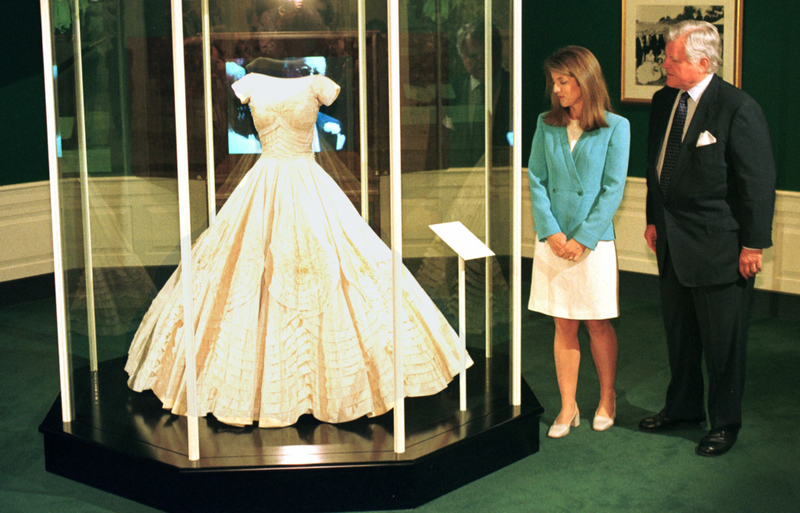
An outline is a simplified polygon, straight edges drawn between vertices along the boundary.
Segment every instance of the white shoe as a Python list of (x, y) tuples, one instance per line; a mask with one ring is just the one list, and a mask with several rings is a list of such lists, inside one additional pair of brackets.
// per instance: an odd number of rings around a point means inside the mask
[(554, 423), (548, 431), (547, 436), (551, 438), (560, 438), (566, 436), (569, 432), (571, 427), (578, 427), (580, 424), (579, 411), (576, 405), (576, 409), (572, 419), (568, 424), (562, 424)]
[(614, 424), (616, 414), (614, 413), (610, 418), (605, 416), (599, 415), (596, 412), (593, 422), (593, 429), (596, 431), (603, 431), (607, 430), (613, 426)]

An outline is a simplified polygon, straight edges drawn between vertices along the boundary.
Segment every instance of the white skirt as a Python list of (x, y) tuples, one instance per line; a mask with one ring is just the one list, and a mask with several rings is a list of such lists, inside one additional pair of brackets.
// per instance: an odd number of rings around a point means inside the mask
[(614, 318), (619, 316), (618, 293), (618, 267), (616, 250), (614, 241), (599, 241), (595, 250), (586, 250), (577, 261), (571, 261), (558, 257), (551, 249), (548, 243), (536, 239), (532, 275), (531, 291), (528, 308), (554, 317), (577, 320)]

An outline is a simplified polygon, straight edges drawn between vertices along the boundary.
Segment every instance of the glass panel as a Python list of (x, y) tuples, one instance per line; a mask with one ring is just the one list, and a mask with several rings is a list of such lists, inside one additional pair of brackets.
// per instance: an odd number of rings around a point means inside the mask
[[(494, 0), (492, 17), (494, 30), (493, 45), (495, 54), (494, 63), (492, 129), (492, 165), (490, 185), (490, 218), (492, 238), (492, 248), (497, 256), (497, 260), (501, 273), (493, 285), (494, 309), (494, 327), (498, 343), (510, 342), (510, 329), (512, 310), (512, 264), (514, 215), (513, 174), (522, 172), (512, 167), (513, 151), (513, 114), (515, 99), (512, 94), (513, 84), (513, 16), (514, 2), (510, 0)], [(493, 272), (497, 275), (496, 267)]]
[[(455, 254), (433, 235), (428, 226), (435, 223), (459, 221), (493, 250), (497, 257), (466, 262), (467, 316), (467, 345), (480, 353), (485, 344), (494, 344), (507, 344), (509, 337), (511, 221), (510, 184), (510, 44), (510, 2), (492, 2), (491, 58), (487, 59), (485, 49), (485, 1), (424, 0), (403, 5), (404, 32), (402, 40), (403, 207), (404, 256), (408, 266), (454, 327), (458, 328), (458, 263)], [(490, 92), (490, 117), (486, 118), (487, 92)]]
[[(154, 296), (179, 263), (179, 248), (174, 101), (169, 3), (113, 0), (72, 2), (52, 2), (60, 140), (59, 165), (69, 334), (76, 377), (76, 420), (100, 423), (98, 398), (125, 388), (122, 372), (133, 336)], [(192, 224), (195, 237), (207, 226), (204, 178), (198, 171), (191, 183)]]
[[(259, 156), (261, 148), (248, 106), (240, 103), (229, 86), (249, 72), (287, 78), (318, 74), (328, 76), (342, 88), (334, 104), (321, 107), (316, 125), (313, 146), (318, 161), (344, 191), (357, 208), (361, 209), (361, 187), (358, 103), (358, 66), (357, 2), (309, 1), (220, 1), (210, 3), (213, 74), (212, 86), (215, 126), (214, 140), (217, 207), (221, 207)], [(202, 58), (199, 38), (190, 39), (187, 51), (187, 80), (196, 86), (190, 92), (190, 134), (200, 134), (192, 139), (199, 161), (203, 149)], [(377, 101), (379, 83), (385, 80), (373, 63), (377, 60), (376, 49), (385, 56), (385, 43), (379, 30), (367, 27), (368, 101)], [(186, 24), (186, 34), (200, 34), (200, 1), (190, 0)], [(376, 202), (370, 206), (370, 219), (379, 223), (378, 182), (376, 178), (370, 185), (370, 198)], [(376, 176), (385, 159), (377, 150), (370, 157), (371, 175)], [(372, 141), (377, 134), (370, 132)]]
[[(83, 382), (76, 415), (97, 422), (97, 394), (105, 394), (104, 375), (118, 394), (126, 392), (124, 367), (133, 336), (155, 296), (175, 270), (179, 260), (175, 125), (170, 12), (169, 3), (147, 0), (81, 0), (74, 4), (53, 1), (59, 126), (61, 131), (60, 164), (69, 323), (75, 366)], [(510, 63), (509, 3), (493, 3), (493, 65), (489, 68), (484, 52), (484, 1), (419, 0), (401, 5), (401, 95), (404, 251), (405, 263), (454, 327), (458, 327), (457, 259), (428, 229), (429, 224), (459, 220), (498, 253), (496, 258), (468, 263), (468, 345), (480, 354), (489, 331), (493, 345), (508, 342), (510, 222)], [(192, 228), (195, 239), (206, 227), (207, 143), (214, 147), (215, 205), (221, 209), (262, 152), (250, 109), (239, 101), (230, 86), (249, 72), (287, 78), (324, 73), (342, 89), (337, 100), (319, 111), (312, 144), (316, 159), (361, 210), (360, 153), (368, 152), (368, 219), (372, 228), (389, 243), (389, 136), (387, 10), (386, 0), (367, 1), (366, 60), (358, 62), (357, 1), (315, 0), (211, 0), (210, 9), (212, 134), (206, 134), (200, 0), (184, 1), (184, 20)], [(359, 120), (358, 71), (366, 68), (367, 120)], [(95, 338), (100, 371), (98, 382), (90, 383), (89, 363)], [(359, 143), (361, 129), (367, 131), (367, 148)], [(492, 315), (486, 316), (486, 286)], [(488, 125), (485, 118), (487, 102), (492, 115)], [(77, 4), (79, 25), (71, 16)], [(495, 94), (485, 95), (490, 81)]]

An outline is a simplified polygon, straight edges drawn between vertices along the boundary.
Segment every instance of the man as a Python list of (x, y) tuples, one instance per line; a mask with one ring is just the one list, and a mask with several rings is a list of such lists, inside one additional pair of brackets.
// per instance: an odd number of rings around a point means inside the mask
[[(444, 123), (450, 131), (450, 167), (482, 167), (485, 150), (485, 91), (486, 71), (484, 21), (478, 20), (466, 24), (460, 28), (457, 34), (457, 49), (468, 75), (457, 92), (456, 108), (451, 110), (453, 116), (447, 116)], [(510, 144), (508, 135), (511, 130), (510, 103), (510, 75), (501, 65), (502, 53), (502, 40), (499, 30), (492, 26), (492, 86), (493, 90), (492, 107), (492, 126), (493, 166), (507, 166), (510, 161)]]
[(671, 375), (664, 410), (640, 422), (640, 430), (654, 432), (704, 425), (705, 417), (701, 360), (704, 354), (709, 379), (708, 408), (710, 431), (695, 448), (698, 455), (721, 456), (735, 444), (740, 429), (749, 305), (756, 274), (762, 269), (762, 248), (770, 247), (775, 191), (775, 169), (767, 123), (760, 107), (750, 96), (714, 75), (720, 63), (721, 43), (717, 29), (709, 23), (691, 20), (671, 26), (666, 36), (666, 59), (663, 65), (668, 85), (653, 95), (648, 146), (646, 242), (657, 255), (664, 322), (666, 330)]

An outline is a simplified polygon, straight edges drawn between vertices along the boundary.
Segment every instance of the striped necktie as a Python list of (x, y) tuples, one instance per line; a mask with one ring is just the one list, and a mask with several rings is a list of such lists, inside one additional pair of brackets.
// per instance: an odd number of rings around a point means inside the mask
[(689, 97), (689, 92), (684, 92), (681, 96), (673, 120), (666, 146), (662, 165), (659, 184), (662, 193), (666, 193), (668, 187), (672, 172), (677, 161), (678, 156), (683, 137), (683, 133), (687, 112), (687, 101)]

